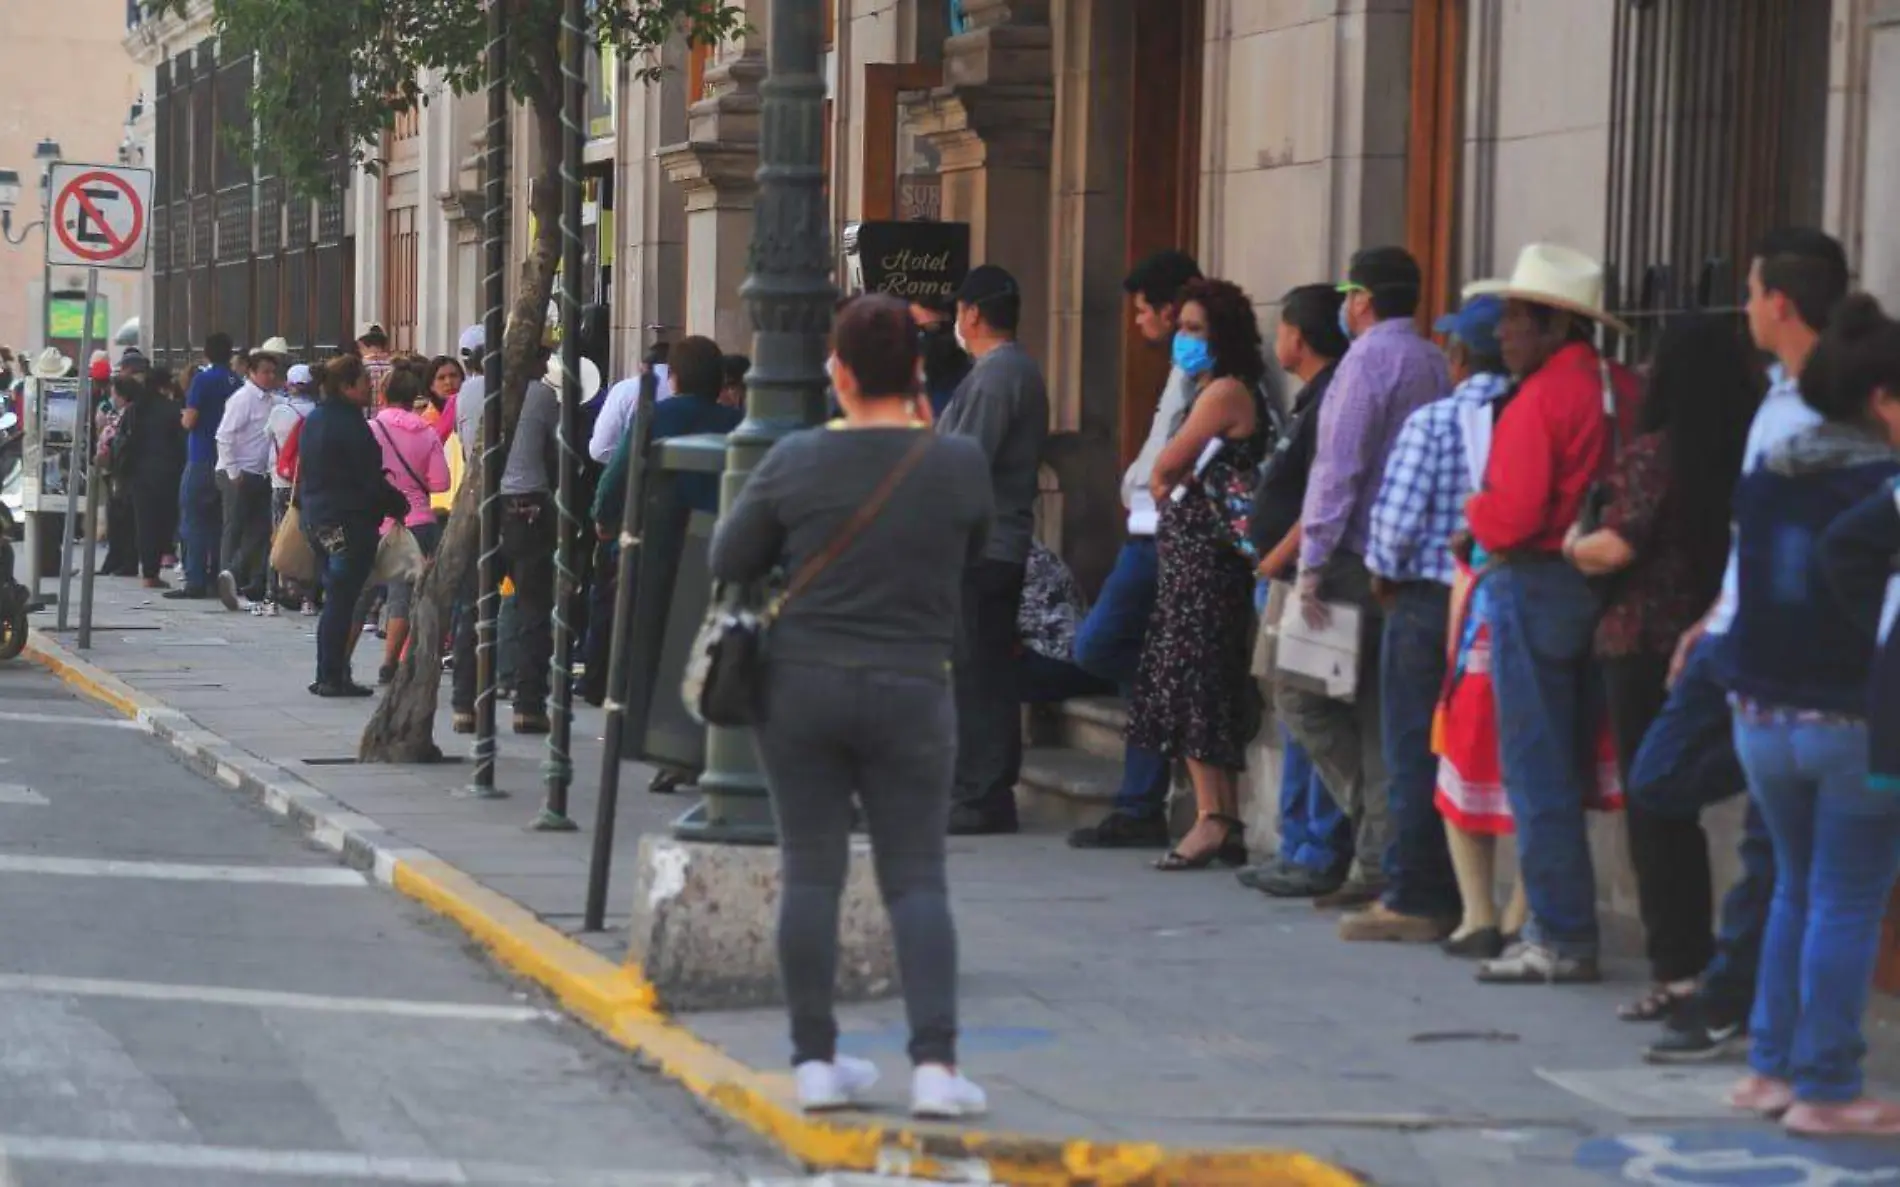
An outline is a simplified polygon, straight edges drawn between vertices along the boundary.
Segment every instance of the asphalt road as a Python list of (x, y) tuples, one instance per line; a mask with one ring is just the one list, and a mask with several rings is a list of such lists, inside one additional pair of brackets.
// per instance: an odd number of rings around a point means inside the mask
[(157, 741), (78, 697), (36, 666), (21, 660), (0, 667), (0, 1187), (233, 1187), (237, 1185), (448, 1184), (711, 1187), (791, 1179), (777, 1157), (492, 970), (455, 930), (312, 849), (294, 830), (182, 767)]

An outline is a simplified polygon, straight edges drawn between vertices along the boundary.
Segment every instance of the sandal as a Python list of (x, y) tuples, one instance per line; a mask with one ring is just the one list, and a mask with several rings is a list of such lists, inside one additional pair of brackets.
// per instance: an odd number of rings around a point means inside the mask
[(1679, 989), (1667, 984), (1657, 984), (1642, 998), (1619, 1007), (1616, 1015), (1624, 1022), (1643, 1023), (1663, 1021), (1670, 1017), (1681, 1003), (1692, 997), (1695, 991), (1694, 984), (1685, 989)]
[(1234, 817), (1217, 813), (1201, 813), (1196, 822), (1209, 821), (1225, 826), (1227, 832), (1220, 844), (1205, 852), (1191, 857), (1174, 848), (1154, 864), (1157, 871), (1174, 872), (1206, 869), (1218, 861), (1229, 866), (1246, 865), (1246, 854), (1243, 839), (1245, 825)]

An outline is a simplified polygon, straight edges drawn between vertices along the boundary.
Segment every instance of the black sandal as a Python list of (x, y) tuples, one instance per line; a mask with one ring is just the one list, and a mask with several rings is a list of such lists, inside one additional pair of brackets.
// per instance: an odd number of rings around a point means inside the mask
[(1239, 819), (1223, 814), (1202, 812), (1196, 821), (1213, 821), (1226, 827), (1227, 833), (1221, 843), (1211, 850), (1194, 857), (1189, 857), (1181, 853), (1178, 848), (1173, 848), (1153, 866), (1156, 870), (1164, 872), (1177, 872), (1207, 869), (1217, 861), (1232, 867), (1245, 866), (1247, 858), (1243, 839), (1245, 826)]
[(1618, 1008), (1617, 1015), (1621, 1021), (1636, 1023), (1648, 1023), (1662, 1021), (1670, 1017), (1681, 1003), (1694, 995), (1694, 987), (1680, 991), (1666, 984), (1657, 984), (1642, 998)]

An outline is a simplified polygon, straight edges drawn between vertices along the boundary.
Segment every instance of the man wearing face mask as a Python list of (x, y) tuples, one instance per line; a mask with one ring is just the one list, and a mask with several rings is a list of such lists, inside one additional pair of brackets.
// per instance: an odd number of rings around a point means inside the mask
[(1050, 418), (1046, 387), (1038, 365), (1016, 340), (1022, 297), (1014, 277), (1000, 266), (984, 265), (971, 270), (957, 293), (955, 331), (958, 345), (975, 361), (937, 422), (938, 432), (975, 438), (989, 459), (996, 518), (983, 556), (965, 570), (954, 670), (958, 729), (958, 751), (949, 831), (956, 835), (1014, 833), (1018, 826), (1014, 789), (1021, 765), (1020, 705), (1013, 681), (1018, 618), (1038, 490), (1038, 468)]
[(1341, 327), (1354, 342), (1340, 364), (1319, 415), (1317, 447), (1302, 508), (1297, 590), (1303, 616), (1316, 630), (1331, 622), (1327, 602), (1356, 604), (1365, 616), (1355, 699), (1345, 702), (1283, 681), (1276, 690), (1276, 709), (1291, 734), (1306, 749), (1333, 799), (1354, 824), (1354, 863), (1343, 886), (1314, 900), (1322, 908), (1358, 908), (1376, 902), (1386, 889), (1385, 864), (1391, 837), (1379, 691), (1381, 612), (1366, 563), (1372, 513), (1395, 441), (1411, 412), (1451, 392), (1449, 370), (1442, 352), (1420, 334), (1413, 320), (1423, 287), (1416, 259), (1400, 247), (1362, 249), (1352, 257), (1340, 315)]
[(933, 303), (914, 301), (910, 305), (911, 317), (918, 327), (924, 373), (924, 390), (930, 404), (933, 421), (940, 419), (959, 386), (971, 369), (972, 361), (956, 338), (954, 305), (946, 309)]

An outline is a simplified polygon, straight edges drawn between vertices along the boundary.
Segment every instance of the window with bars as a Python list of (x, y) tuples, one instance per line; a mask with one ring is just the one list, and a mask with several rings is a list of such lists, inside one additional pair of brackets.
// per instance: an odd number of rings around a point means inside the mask
[(1645, 357), (1670, 314), (1691, 311), (1740, 312), (1753, 243), (1776, 225), (1821, 223), (1829, 73), (1830, 5), (1809, 0), (1622, 0), (1616, 5), (1611, 101), (1606, 299), (1635, 332), (1621, 346), (1626, 358)]

